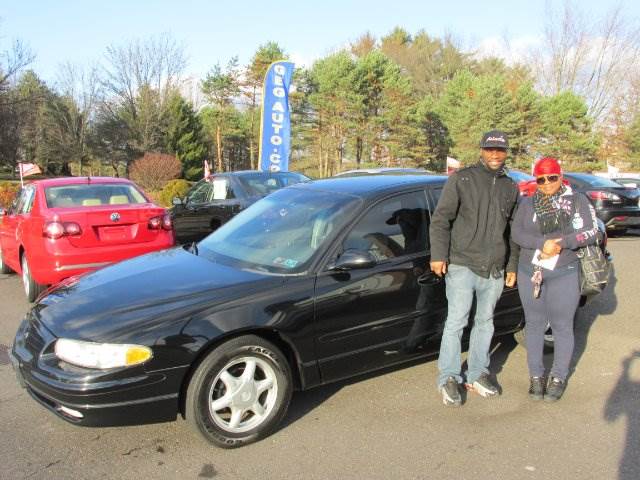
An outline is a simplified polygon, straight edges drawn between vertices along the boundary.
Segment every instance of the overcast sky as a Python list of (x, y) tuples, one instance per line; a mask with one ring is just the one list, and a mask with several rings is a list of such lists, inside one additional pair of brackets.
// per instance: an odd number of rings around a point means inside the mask
[[(342, 47), (368, 31), (379, 38), (399, 25), (412, 33), (425, 29), (432, 37), (452, 33), (466, 49), (481, 47), (496, 49), (493, 53), (510, 58), (514, 53), (501, 45), (502, 38), (509, 38), (511, 49), (516, 52), (539, 40), (545, 24), (545, 2), (541, 0), (452, 0), (448, 1), (414, 0), (325, 0), (321, 1), (217, 0), (178, 1), (122, 0), (96, 1), (64, 0), (58, 1), (0, 0), (0, 51), (6, 51), (13, 39), (21, 39), (37, 56), (32, 68), (47, 81), (55, 80), (58, 64), (69, 61), (80, 66), (102, 59), (107, 46), (124, 44), (129, 40), (167, 33), (184, 44), (189, 60), (187, 73), (197, 78), (202, 76), (217, 62), (224, 64), (231, 56), (238, 55), (241, 64), (246, 64), (259, 45), (269, 41), (277, 41), (297, 64), (310, 65), (314, 60)], [(578, 5), (591, 16), (602, 16), (619, 1), (581, 0)], [(640, 17), (640, 1), (622, 1), (627, 18), (637, 21)], [(552, 5), (561, 5), (563, 1), (551, 0)]]

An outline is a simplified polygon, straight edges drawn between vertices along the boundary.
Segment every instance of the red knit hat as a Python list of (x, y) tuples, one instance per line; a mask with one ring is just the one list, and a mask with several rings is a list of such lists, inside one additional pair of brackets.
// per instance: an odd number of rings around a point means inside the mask
[(533, 173), (536, 177), (543, 175), (555, 174), (560, 175), (562, 174), (562, 170), (559, 162), (557, 159), (550, 157), (545, 157), (540, 159), (536, 162), (534, 166)]

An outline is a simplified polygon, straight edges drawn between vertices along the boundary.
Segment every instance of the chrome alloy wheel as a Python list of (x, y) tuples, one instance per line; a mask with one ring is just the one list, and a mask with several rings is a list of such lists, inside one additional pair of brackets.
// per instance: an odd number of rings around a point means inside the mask
[(242, 433), (250, 430), (262, 424), (274, 408), (278, 392), (278, 386), (275, 371), (267, 362), (259, 358), (249, 356), (234, 359), (225, 366), (216, 377), (212, 383), (209, 392), (209, 412), (213, 421), (221, 428), (230, 433)]

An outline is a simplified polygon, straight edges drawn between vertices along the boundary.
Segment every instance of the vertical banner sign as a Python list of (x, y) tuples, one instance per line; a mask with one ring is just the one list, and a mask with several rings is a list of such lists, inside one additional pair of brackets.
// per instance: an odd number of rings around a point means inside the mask
[(260, 170), (273, 172), (288, 171), (291, 129), (290, 124), (290, 115), (288, 99), (289, 95), (289, 88), (293, 75), (294, 63), (285, 61), (278, 61), (271, 64), (266, 73), (263, 87), (260, 140)]

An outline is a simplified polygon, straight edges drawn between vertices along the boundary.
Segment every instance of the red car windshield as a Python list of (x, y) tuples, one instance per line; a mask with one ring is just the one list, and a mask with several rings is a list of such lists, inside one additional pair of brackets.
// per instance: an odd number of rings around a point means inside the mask
[(85, 184), (54, 186), (45, 188), (45, 195), (48, 208), (90, 207), (104, 205), (114, 205), (137, 204), (147, 203), (148, 201), (141, 192), (131, 185), (118, 183), (120, 184)]

